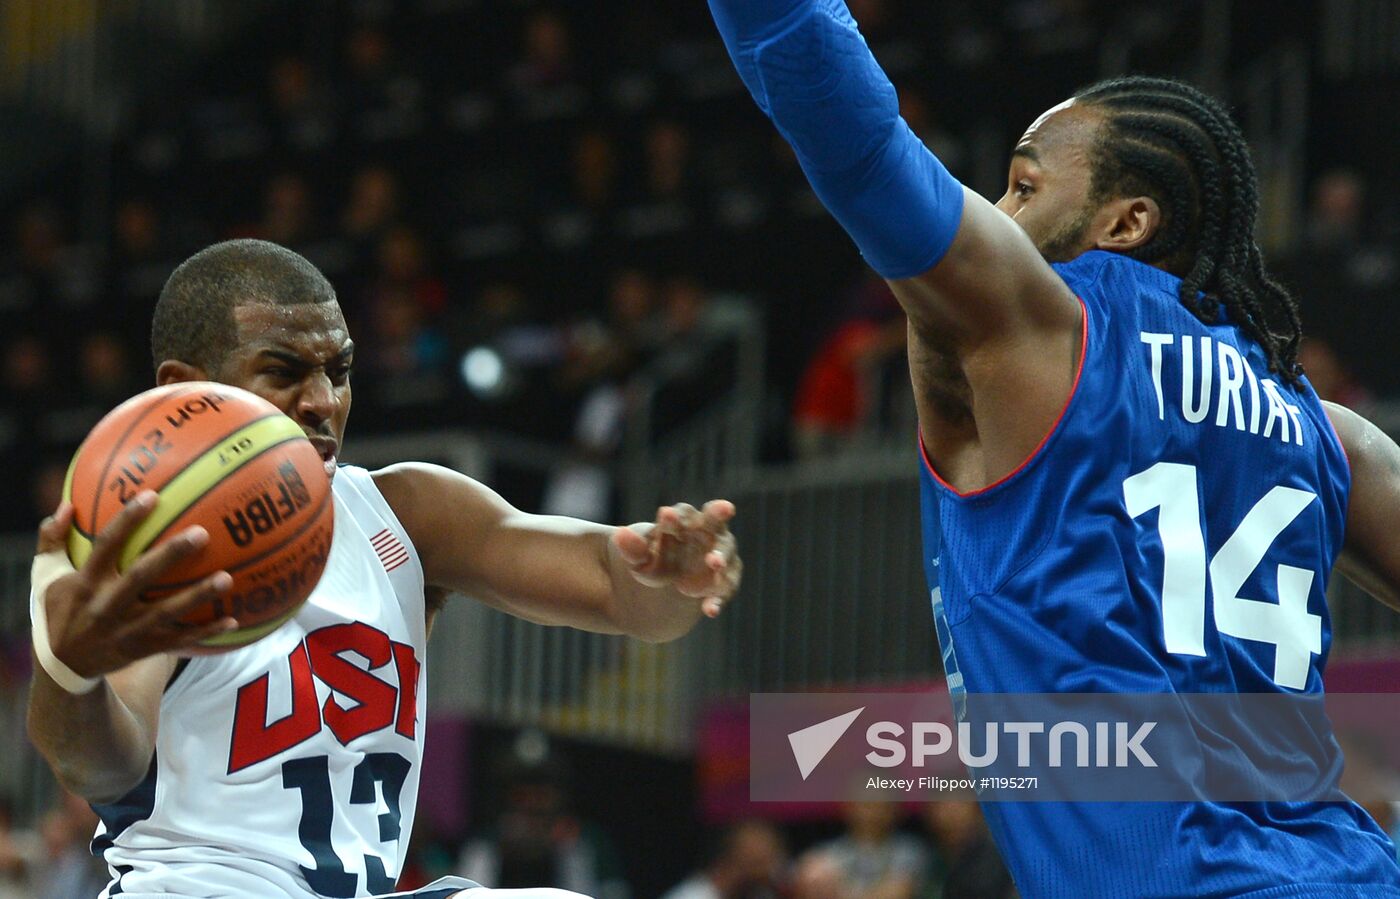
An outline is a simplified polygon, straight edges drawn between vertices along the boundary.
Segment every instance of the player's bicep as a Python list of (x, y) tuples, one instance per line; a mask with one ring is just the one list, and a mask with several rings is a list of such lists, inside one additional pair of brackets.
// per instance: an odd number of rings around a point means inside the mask
[(967, 188), (959, 229), (945, 256), (927, 272), (915, 277), (891, 282), (915, 328), (939, 334), (942, 341), (961, 352), (971, 352), (989, 342), (1008, 343), (1044, 336), (1049, 342), (1080, 328), (1081, 307), (1066, 284), (1042, 257), (1026, 233), (1010, 217)]
[(1343, 551), (1337, 562), (1337, 569), (1381, 601), (1400, 611), (1400, 534), (1393, 525), (1400, 514), (1400, 446), (1371, 422), (1346, 407), (1324, 402), (1325, 409), (1335, 428), (1347, 454), (1352, 474)]
[(489, 487), (464, 475), (438, 466), (410, 463), (390, 467), (375, 473), (375, 482), (408, 533), (418, 553), (428, 585), (460, 593), (514, 615), (539, 623), (601, 629), (606, 613), (605, 603), (611, 592), (606, 560), (607, 528), (576, 520), (527, 514), (512, 506)]

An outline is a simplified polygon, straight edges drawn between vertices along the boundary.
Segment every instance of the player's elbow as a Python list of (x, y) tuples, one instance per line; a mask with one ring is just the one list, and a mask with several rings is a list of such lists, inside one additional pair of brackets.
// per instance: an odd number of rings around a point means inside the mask
[(664, 626), (655, 626), (633, 634), (634, 638), (646, 643), (657, 645), (672, 642), (684, 636), (690, 632), (698, 619), (698, 615), (695, 619), (679, 624), (670, 621)]
[(62, 788), (95, 805), (114, 803), (131, 793), (145, 778), (146, 767), (119, 764), (98, 766), (87, 761), (68, 757), (58, 753), (43, 753), (57, 781)]
[(41, 754), (45, 757), (56, 780), (62, 788), (95, 805), (108, 804), (118, 801), (137, 787), (145, 776), (145, 770), (134, 766), (105, 766), (101, 768), (83, 761), (67, 757), (60, 753), (46, 752), (41, 748)]
[(123, 752), (86, 745), (81, 734), (70, 734), (59, 741), (37, 716), (31, 706), (27, 720), (27, 731), (31, 742), (48, 764), (56, 780), (62, 788), (95, 805), (112, 803), (124, 797), (139, 785), (146, 775), (150, 764), (150, 752), (143, 759), (140, 752)]

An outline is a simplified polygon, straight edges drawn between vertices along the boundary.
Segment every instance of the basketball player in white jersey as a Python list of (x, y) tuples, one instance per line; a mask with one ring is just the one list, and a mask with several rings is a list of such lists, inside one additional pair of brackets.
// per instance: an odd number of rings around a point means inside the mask
[[(389, 895), (403, 866), (419, 787), (427, 636), (438, 606), (425, 598), (458, 592), (532, 621), (664, 642), (687, 633), (702, 614), (714, 616), (738, 587), (740, 564), (727, 523), (735, 510), (725, 501), (660, 509), (655, 523), (612, 528), (576, 520), (526, 515), (471, 478), (440, 467), (410, 462), (373, 472), (336, 463), (352, 398), (349, 380), (354, 350), (332, 287), (315, 267), (293, 252), (262, 241), (230, 241), (201, 251), (174, 270), (153, 315), (152, 344), (158, 384), (207, 379), (246, 388), (270, 401), (301, 425), (333, 476), (336, 527), (324, 575), (296, 617), (256, 643), (220, 655), (182, 656), (195, 642), (236, 627), (230, 618), (193, 632), (174, 625), (182, 611), (228, 591), (230, 579), (222, 572), (170, 599), (143, 602), (140, 591), (181, 559), (200, 551), (209, 535), (194, 527), (146, 553), (122, 575), (115, 568), (119, 548), (156, 502), (153, 492), (136, 496), (98, 538), (90, 559), (75, 572), (62, 549), (72, 510), (63, 506), (40, 527), (33, 600), (36, 666), (28, 714), (31, 737), (64, 786), (91, 801), (103, 820), (93, 846), (108, 862), (113, 879), (102, 899), (231, 899), (360, 897)], [(504, 895), (573, 896), (557, 890), (493, 891), (451, 878), (409, 895), (423, 899)]]

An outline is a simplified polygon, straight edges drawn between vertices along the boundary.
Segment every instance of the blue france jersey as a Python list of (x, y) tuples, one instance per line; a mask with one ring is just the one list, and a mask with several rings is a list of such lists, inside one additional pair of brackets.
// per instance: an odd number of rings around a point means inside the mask
[[(1291, 387), (1269, 372), (1263, 350), (1231, 324), (1204, 325), (1178, 301), (1178, 278), (1124, 257), (1095, 251), (1055, 268), (1085, 306), (1083, 361), (1072, 395), (1052, 432), (1025, 465), (996, 485), (963, 495), (943, 484), (926, 460), (921, 473), (924, 557), (950, 691), (956, 699), (966, 693), (1147, 693), (1320, 692), (1331, 634), (1324, 592), (1342, 541), (1351, 474), (1341, 446), (1311, 386)], [(988, 802), (983, 810), (1022, 893), (1029, 898), (1236, 896), (1400, 896), (1400, 872), (1390, 840), (1352, 803), (1072, 803)]]

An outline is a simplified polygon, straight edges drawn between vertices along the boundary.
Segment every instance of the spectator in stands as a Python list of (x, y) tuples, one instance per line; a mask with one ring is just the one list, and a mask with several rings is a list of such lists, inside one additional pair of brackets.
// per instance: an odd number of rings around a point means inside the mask
[(315, 237), (314, 215), (310, 188), (302, 177), (291, 173), (284, 173), (273, 177), (266, 186), (263, 197), (263, 215), (256, 228), (256, 236), (291, 248), (302, 248)]
[(40, 410), (36, 430), (41, 434), (45, 444), (51, 447), (76, 448), (95, 424), (111, 409), (147, 386), (140, 382), (131, 363), (128, 345), (115, 331), (101, 330), (84, 335), (79, 345), (73, 381), (64, 385), (61, 401)]
[(615, 142), (607, 132), (595, 129), (582, 133), (575, 142), (572, 160), (572, 173), (573, 200), (577, 205), (594, 212), (602, 212), (610, 208), (615, 200), (618, 171), (618, 162)]
[(653, 403), (652, 425), (656, 433), (665, 433), (711, 407), (733, 384), (716, 378), (715, 362), (724, 342), (732, 340), (736, 331), (747, 323), (749, 316), (742, 302), (732, 297), (715, 297), (694, 275), (684, 273), (665, 278), (660, 288), (660, 345), (650, 369), (663, 386)]
[(659, 121), (649, 127), (643, 139), (644, 160), (642, 177), (636, 186), (639, 190), (623, 212), (622, 229), (626, 236), (640, 240), (673, 236), (695, 225), (696, 186), (694, 180), (691, 143), (688, 130), (674, 121)]
[(109, 880), (105, 864), (90, 852), (88, 845), (99, 819), (83, 799), (65, 791), (57, 806), (45, 813), (40, 823), (40, 832), (44, 848), (44, 858), (36, 867), (34, 883), (41, 886), (43, 899), (90, 899), (104, 890)]
[(608, 281), (606, 318), (586, 320), (574, 329), (569, 360), (563, 373), (564, 384), (577, 388), (602, 380), (618, 380), (635, 369), (638, 364), (651, 356), (662, 340), (661, 322), (657, 310), (657, 284), (649, 274), (637, 268), (629, 267), (615, 270)]
[(18, 268), (38, 285), (55, 276), (64, 242), (61, 215), (57, 207), (47, 201), (39, 201), (22, 210), (17, 223)]
[(52, 328), (56, 325), (56, 301), (62, 292), (63, 273), (61, 265), (65, 244), (62, 216), (58, 207), (48, 200), (38, 200), (21, 210), (14, 222), (13, 244), (14, 252), (7, 266), (15, 276), (4, 285), (0, 303), (0, 309), (22, 315), (25, 326)]
[(1310, 382), (1320, 398), (1362, 411), (1374, 402), (1374, 398), (1366, 386), (1361, 383), (1333, 346), (1322, 337), (1305, 337), (1299, 352), (1299, 359)]
[(441, 282), (427, 273), (422, 247), (413, 231), (397, 227), (382, 240), (379, 257), (380, 276), (371, 287), (361, 314), (367, 326), (361, 331), (366, 335), (362, 357), (367, 371), (372, 373), (367, 385), (372, 399), (380, 409), (429, 407), (446, 402), (451, 394), (451, 347), (439, 324), (441, 311), (446, 303), (446, 291)]
[(166, 224), (152, 202), (146, 197), (127, 199), (118, 206), (114, 221), (109, 281), (114, 295), (112, 302), (103, 304), (112, 307), (102, 315), (106, 324), (117, 325), (130, 321), (129, 310), (135, 305), (149, 303), (159, 292), (170, 272), (178, 262), (177, 251), (166, 231)]
[(846, 889), (844, 896), (848, 899), (914, 899), (923, 881), (927, 864), (927, 851), (919, 839), (897, 831), (901, 810), (897, 803), (873, 801), (852, 801), (845, 806), (846, 832), (839, 838), (809, 850), (808, 856), (820, 856), (830, 860), (838, 871)]
[(369, 331), (372, 337), (366, 354), (370, 369), (383, 379), (421, 375), (441, 370), (448, 362), (449, 348), (443, 335), (429, 324), (423, 305), (412, 295), (400, 286), (390, 285), (376, 292), (371, 310)]
[(273, 64), (268, 73), (268, 99), (273, 118), (273, 129), (282, 145), (298, 153), (317, 153), (329, 149), (337, 137), (337, 104), (335, 98), (306, 59), (297, 53), (282, 56)]
[(380, 245), (392, 226), (400, 223), (400, 191), (397, 177), (386, 166), (374, 164), (360, 168), (352, 178), (348, 199), (341, 218), (341, 233), (350, 243), (356, 260), (370, 257), (374, 248)]
[(119, 335), (110, 331), (96, 331), (83, 338), (78, 355), (79, 396), (101, 404), (105, 411), (138, 392), (142, 388), (131, 359), (128, 345), (121, 340)]
[(68, 464), (72, 454), (55, 454), (40, 462), (29, 480), (29, 490), (31, 501), (29, 512), (29, 522), (41, 521), (61, 502)]
[(545, 199), (546, 214), (542, 225), (550, 249), (565, 252), (582, 249), (607, 236), (612, 223), (610, 219), (617, 201), (618, 162), (616, 144), (607, 131), (592, 129), (584, 132), (573, 140), (568, 166), (553, 190), (553, 195)]
[(8, 801), (0, 799), (0, 899), (31, 899), (36, 895), (31, 889), (36, 865), (40, 857), (40, 845), (36, 834), (15, 828), (12, 809)]
[[(14, 474), (13, 481), (27, 483), (47, 448), (46, 418), (62, 410), (62, 392), (57, 388), (52, 354), (46, 343), (34, 334), (21, 334), (12, 339), (4, 348), (0, 363), (0, 463)], [(26, 492), (17, 492), (14, 502), (0, 503), (0, 527), (6, 530), (31, 529), (35, 522)]]
[(262, 220), (249, 231), (247, 235), (271, 241), (295, 250), (305, 256), (330, 277), (335, 278), (344, 272), (350, 262), (347, 249), (339, 240), (331, 238), (325, 225), (319, 217), (311, 188), (306, 179), (296, 173), (284, 172), (273, 177), (265, 188)]
[(418, 233), (407, 225), (397, 225), (387, 230), (379, 243), (377, 251), (377, 277), (371, 288), (371, 296), (377, 292), (396, 292), (411, 297), (426, 316), (437, 317), (445, 311), (448, 303), (448, 293), (445, 283), (431, 271), (427, 250)]
[(786, 861), (786, 851), (782, 835), (771, 823), (758, 820), (751, 820), (731, 826), (724, 831), (714, 852), (705, 867), (664, 894), (662, 899), (773, 899), (782, 894)]
[(1357, 172), (1345, 169), (1336, 169), (1321, 175), (1313, 186), (1308, 217), (1304, 231), (1305, 247), (1311, 252), (1346, 251), (1354, 249), (1362, 242), (1365, 213), (1365, 187)]
[(33, 333), (14, 336), (5, 348), (2, 371), (4, 392), (6, 404), (34, 415), (59, 404), (61, 398), (56, 387), (56, 374), (52, 354), (47, 344)]
[(850, 889), (839, 865), (830, 855), (809, 853), (799, 860), (794, 870), (790, 899), (850, 899)]
[(932, 849), (928, 877), (919, 899), (1007, 899), (1014, 895), (1013, 881), (993, 843), (976, 800), (969, 795), (931, 802), (924, 807), (923, 820)]
[(621, 269), (614, 274), (608, 296), (608, 318), (587, 320), (569, 329), (565, 362), (557, 375), (562, 394), (578, 399), (572, 432), (572, 459), (551, 473), (542, 503), (546, 514), (565, 514), (593, 521), (606, 520), (614, 501), (614, 477), (610, 467), (622, 441), (626, 407), (625, 382), (658, 347), (662, 336), (656, 306), (656, 284), (650, 276), (636, 269)]
[(792, 423), (794, 453), (801, 458), (815, 458), (839, 453), (856, 445), (879, 422), (881, 389), (885, 383), (885, 366), (905, 353), (906, 323), (896, 301), (884, 283), (869, 279), (856, 291), (855, 311), (822, 342), (803, 373), (795, 399)]
[(1329, 299), (1339, 290), (1348, 291), (1349, 298), (1358, 295), (1355, 302), (1364, 305), (1400, 290), (1400, 251), (1393, 232), (1367, 206), (1368, 189), (1360, 175), (1349, 169), (1335, 169), (1320, 176), (1312, 190), (1302, 246), (1294, 265), (1283, 268), (1283, 274), (1302, 287), (1304, 297), (1333, 308), (1336, 304)]
[(648, 130), (645, 137), (645, 154), (646, 160), (644, 183), (648, 194), (655, 199), (672, 198), (683, 199), (691, 179), (691, 144), (688, 130), (672, 120), (654, 123)]
[(348, 110), (355, 132), (361, 139), (375, 143), (409, 138), (421, 131), (425, 122), (424, 104), (426, 92), (423, 82), (414, 69), (398, 54), (388, 33), (376, 25), (366, 24), (354, 29), (347, 40), (346, 51), (348, 81), (346, 92)]
[(501, 888), (546, 886), (572, 890), (597, 899), (626, 899), (631, 893), (605, 834), (573, 815), (568, 796), (568, 777), (562, 761), (550, 755), (542, 734), (525, 732), (502, 767), (504, 806), (486, 833), (466, 844), (457, 863), (461, 875), (488, 887)]
[(537, 324), (530, 300), (518, 282), (505, 280), (490, 282), (480, 290), (468, 312), (454, 328), (462, 346), (470, 347), (493, 343), (512, 364), (527, 367), (556, 363), (561, 356), (563, 343), (557, 328)]
[(515, 92), (524, 93), (546, 90), (573, 82), (576, 75), (572, 38), (568, 24), (558, 10), (547, 8), (534, 11), (525, 22), (522, 38), (521, 58), (507, 71), (507, 83)]
[(376, 259), (377, 272), (360, 307), (352, 313), (367, 323), (364, 358), (374, 375), (372, 389), (381, 406), (423, 406), (448, 399), (451, 348), (440, 324), (447, 305), (447, 288), (430, 270), (425, 249), (416, 232), (402, 224), (389, 229), (379, 243)]

